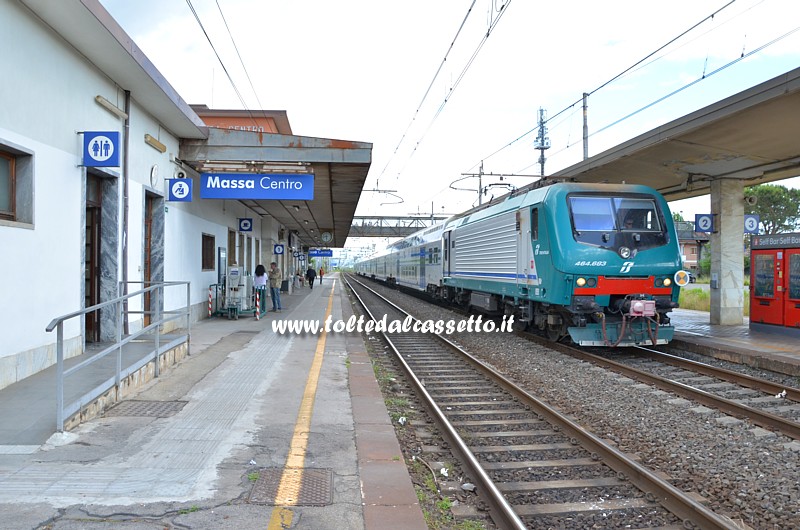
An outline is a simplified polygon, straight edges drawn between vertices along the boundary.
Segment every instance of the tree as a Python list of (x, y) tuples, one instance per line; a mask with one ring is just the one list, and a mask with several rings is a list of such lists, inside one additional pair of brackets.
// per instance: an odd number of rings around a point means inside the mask
[(754, 197), (758, 200), (755, 205), (745, 204), (745, 214), (759, 214), (760, 223), (764, 234), (774, 234), (793, 231), (797, 229), (798, 221), (800, 221), (800, 190), (790, 189), (783, 186), (771, 184), (763, 184), (745, 189), (745, 197)]
[(685, 221), (683, 217), (682, 212), (674, 212), (672, 213), (673, 221), (678, 222), (683, 222)]

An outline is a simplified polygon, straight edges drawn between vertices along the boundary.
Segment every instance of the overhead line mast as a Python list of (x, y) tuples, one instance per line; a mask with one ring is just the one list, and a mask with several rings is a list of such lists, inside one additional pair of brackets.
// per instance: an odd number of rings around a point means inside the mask
[(539, 110), (538, 133), (534, 141), (534, 148), (540, 151), (540, 156), (538, 161), (540, 165), (540, 175), (545, 176), (545, 163), (546, 159), (543, 152), (551, 147), (551, 143), (547, 133), (545, 110), (541, 106)]

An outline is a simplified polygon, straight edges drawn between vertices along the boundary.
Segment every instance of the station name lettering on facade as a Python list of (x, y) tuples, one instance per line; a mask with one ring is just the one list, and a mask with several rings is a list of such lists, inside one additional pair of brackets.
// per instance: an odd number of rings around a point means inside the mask
[(201, 198), (208, 199), (232, 199), (293, 200), (313, 200), (314, 174), (256, 174), (234, 173), (201, 173)]

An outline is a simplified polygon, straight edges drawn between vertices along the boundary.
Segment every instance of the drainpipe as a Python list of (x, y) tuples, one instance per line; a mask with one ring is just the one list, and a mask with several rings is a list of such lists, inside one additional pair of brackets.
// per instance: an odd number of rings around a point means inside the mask
[[(123, 169), (122, 173), (123, 187), (123, 209), (122, 232), (122, 295), (128, 295), (128, 238), (129, 216), (129, 162), (130, 132), (130, 91), (125, 89), (125, 112), (127, 116), (124, 123), (123, 138)], [(123, 303), (123, 330), (125, 335), (129, 335), (128, 312), (128, 303), (126, 299)]]

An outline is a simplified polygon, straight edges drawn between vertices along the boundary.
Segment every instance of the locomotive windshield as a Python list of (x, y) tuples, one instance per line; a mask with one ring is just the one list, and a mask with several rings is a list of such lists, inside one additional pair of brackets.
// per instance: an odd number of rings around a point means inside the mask
[(666, 241), (666, 234), (659, 213), (658, 205), (651, 196), (618, 196), (574, 195), (569, 197), (570, 211), (575, 239), (580, 242), (608, 248), (616, 248), (622, 245), (642, 249), (663, 245)]

